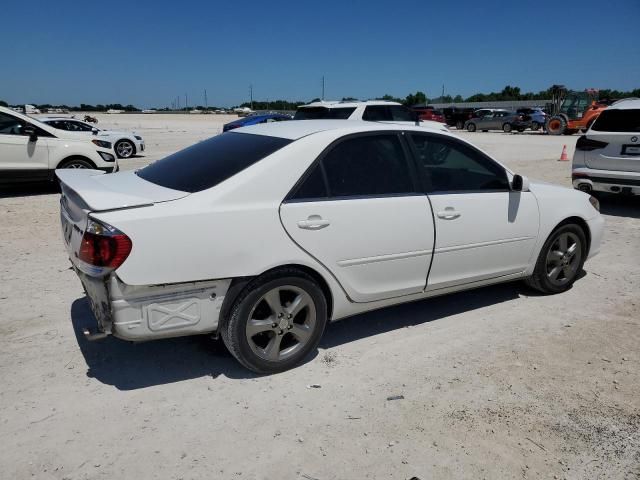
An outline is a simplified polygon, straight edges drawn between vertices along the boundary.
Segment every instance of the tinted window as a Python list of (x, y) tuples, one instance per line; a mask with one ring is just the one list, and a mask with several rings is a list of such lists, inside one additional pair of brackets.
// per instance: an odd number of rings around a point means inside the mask
[(596, 120), (592, 127), (592, 130), (610, 132), (640, 132), (640, 110), (638, 109), (618, 110), (612, 109), (603, 111)]
[(400, 141), (396, 135), (372, 135), (344, 140), (337, 145), (323, 158), (322, 162), (327, 179), (329, 194), (333, 196), (352, 196), (393, 194), (413, 192), (413, 188), (407, 162)]
[(355, 107), (338, 107), (334, 108), (318, 107), (307, 107), (298, 109), (294, 117), (294, 120), (303, 120), (326, 119), (348, 119), (355, 110)]
[(90, 125), (80, 122), (68, 121), (66, 122), (68, 126), (67, 130), (74, 131), (92, 131), (93, 126), (92, 128)]
[(210, 188), (220, 183), (253, 164), (289, 144), (292, 140), (275, 137), (227, 132), (194, 145), (147, 166), (137, 172), (138, 176), (150, 182), (164, 187), (187, 192), (196, 192)]
[(0, 112), (0, 134), (17, 135), (23, 135), (22, 131), (24, 123), (17, 118), (7, 114)]
[(371, 106), (367, 106), (363, 114), (363, 120), (374, 121), (414, 121), (414, 114), (407, 108), (401, 105), (373, 105)]
[(505, 170), (500, 166), (480, 153), (465, 145), (448, 139), (416, 134), (410, 134), (417, 153), (419, 166), (422, 170), (427, 193), (458, 191), (508, 190), (509, 186)]
[(302, 182), (290, 198), (293, 199), (304, 199), (325, 198), (327, 195), (326, 185), (324, 179), (321, 166), (318, 162), (303, 180)]

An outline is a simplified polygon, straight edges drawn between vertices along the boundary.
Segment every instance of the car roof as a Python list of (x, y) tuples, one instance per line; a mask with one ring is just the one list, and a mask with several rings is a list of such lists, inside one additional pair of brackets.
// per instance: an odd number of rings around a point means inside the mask
[(235, 133), (243, 133), (270, 136), (296, 140), (303, 137), (324, 131), (339, 130), (345, 134), (372, 131), (401, 131), (405, 130), (422, 131), (427, 131), (447, 135), (452, 135), (439, 129), (426, 126), (421, 126), (393, 123), (384, 123), (354, 120), (346, 122), (343, 120), (292, 120), (294, 121), (265, 123), (240, 128), (233, 131)]
[(66, 120), (77, 121), (82, 123), (86, 123), (81, 120), (76, 118), (65, 116), (42, 116), (38, 117), (38, 120), (43, 121), (62, 120)]
[(626, 99), (618, 100), (608, 107), (607, 110), (614, 109), (640, 109), (640, 98), (628, 98)]
[(334, 108), (357, 107), (363, 105), (402, 105), (397, 102), (388, 101), (384, 100), (369, 100), (367, 101), (323, 101), (313, 102), (306, 105), (302, 105), (297, 108), (308, 108), (317, 107)]

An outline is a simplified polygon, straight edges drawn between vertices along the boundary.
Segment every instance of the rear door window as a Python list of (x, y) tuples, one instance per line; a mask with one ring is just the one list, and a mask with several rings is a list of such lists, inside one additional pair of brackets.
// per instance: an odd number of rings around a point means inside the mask
[(260, 135), (226, 132), (182, 150), (137, 171), (138, 176), (152, 183), (168, 188), (192, 193), (211, 188), (289, 144), (293, 140), (276, 137)]
[(290, 200), (307, 200), (318, 198), (331, 197), (335, 198), (394, 195), (416, 193), (407, 158), (399, 138), (394, 134), (377, 134), (348, 138), (336, 145), (317, 163), (290, 197)]
[(592, 130), (607, 132), (640, 132), (640, 109), (613, 109), (609, 110), (606, 110), (601, 113), (592, 126)]

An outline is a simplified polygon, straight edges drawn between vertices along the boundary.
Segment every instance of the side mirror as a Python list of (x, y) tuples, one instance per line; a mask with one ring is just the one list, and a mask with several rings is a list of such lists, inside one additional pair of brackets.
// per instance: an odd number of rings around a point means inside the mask
[(36, 130), (32, 125), (28, 124), (22, 130), (24, 134), (29, 136), (29, 142), (33, 142), (37, 141), (38, 136), (37, 138)]
[(512, 183), (512, 191), (518, 191), (525, 192), (529, 191), (529, 181), (527, 177), (517, 174), (513, 176)]
[(92, 131), (91, 129), (93, 135), (97, 135), (99, 130), (98, 129), (94, 127), (93, 129), (92, 127)]

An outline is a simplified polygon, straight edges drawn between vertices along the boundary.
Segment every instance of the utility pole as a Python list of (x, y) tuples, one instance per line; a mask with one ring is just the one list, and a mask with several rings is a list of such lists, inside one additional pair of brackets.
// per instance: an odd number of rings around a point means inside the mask
[(250, 91), (250, 107), (252, 111), (253, 109), (253, 88), (251, 83), (249, 87)]
[(325, 95), (325, 78), (323, 74), (322, 79), (322, 89), (321, 100), (324, 101)]
[(205, 109), (205, 110), (209, 110), (208, 109), (207, 92), (205, 88), (204, 93)]
[(180, 96), (175, 97), (177, 98), (177, 109), (180, 110)]
[(443, 83), (442, 87), (442, 91), (441, 100), (441, 102), (445, 101), (442, 99), (444, 99), (445, 91), (445, 87)]
[(188, 111), (188, 97), (186, 93), (185, 94), (185, 107)]

